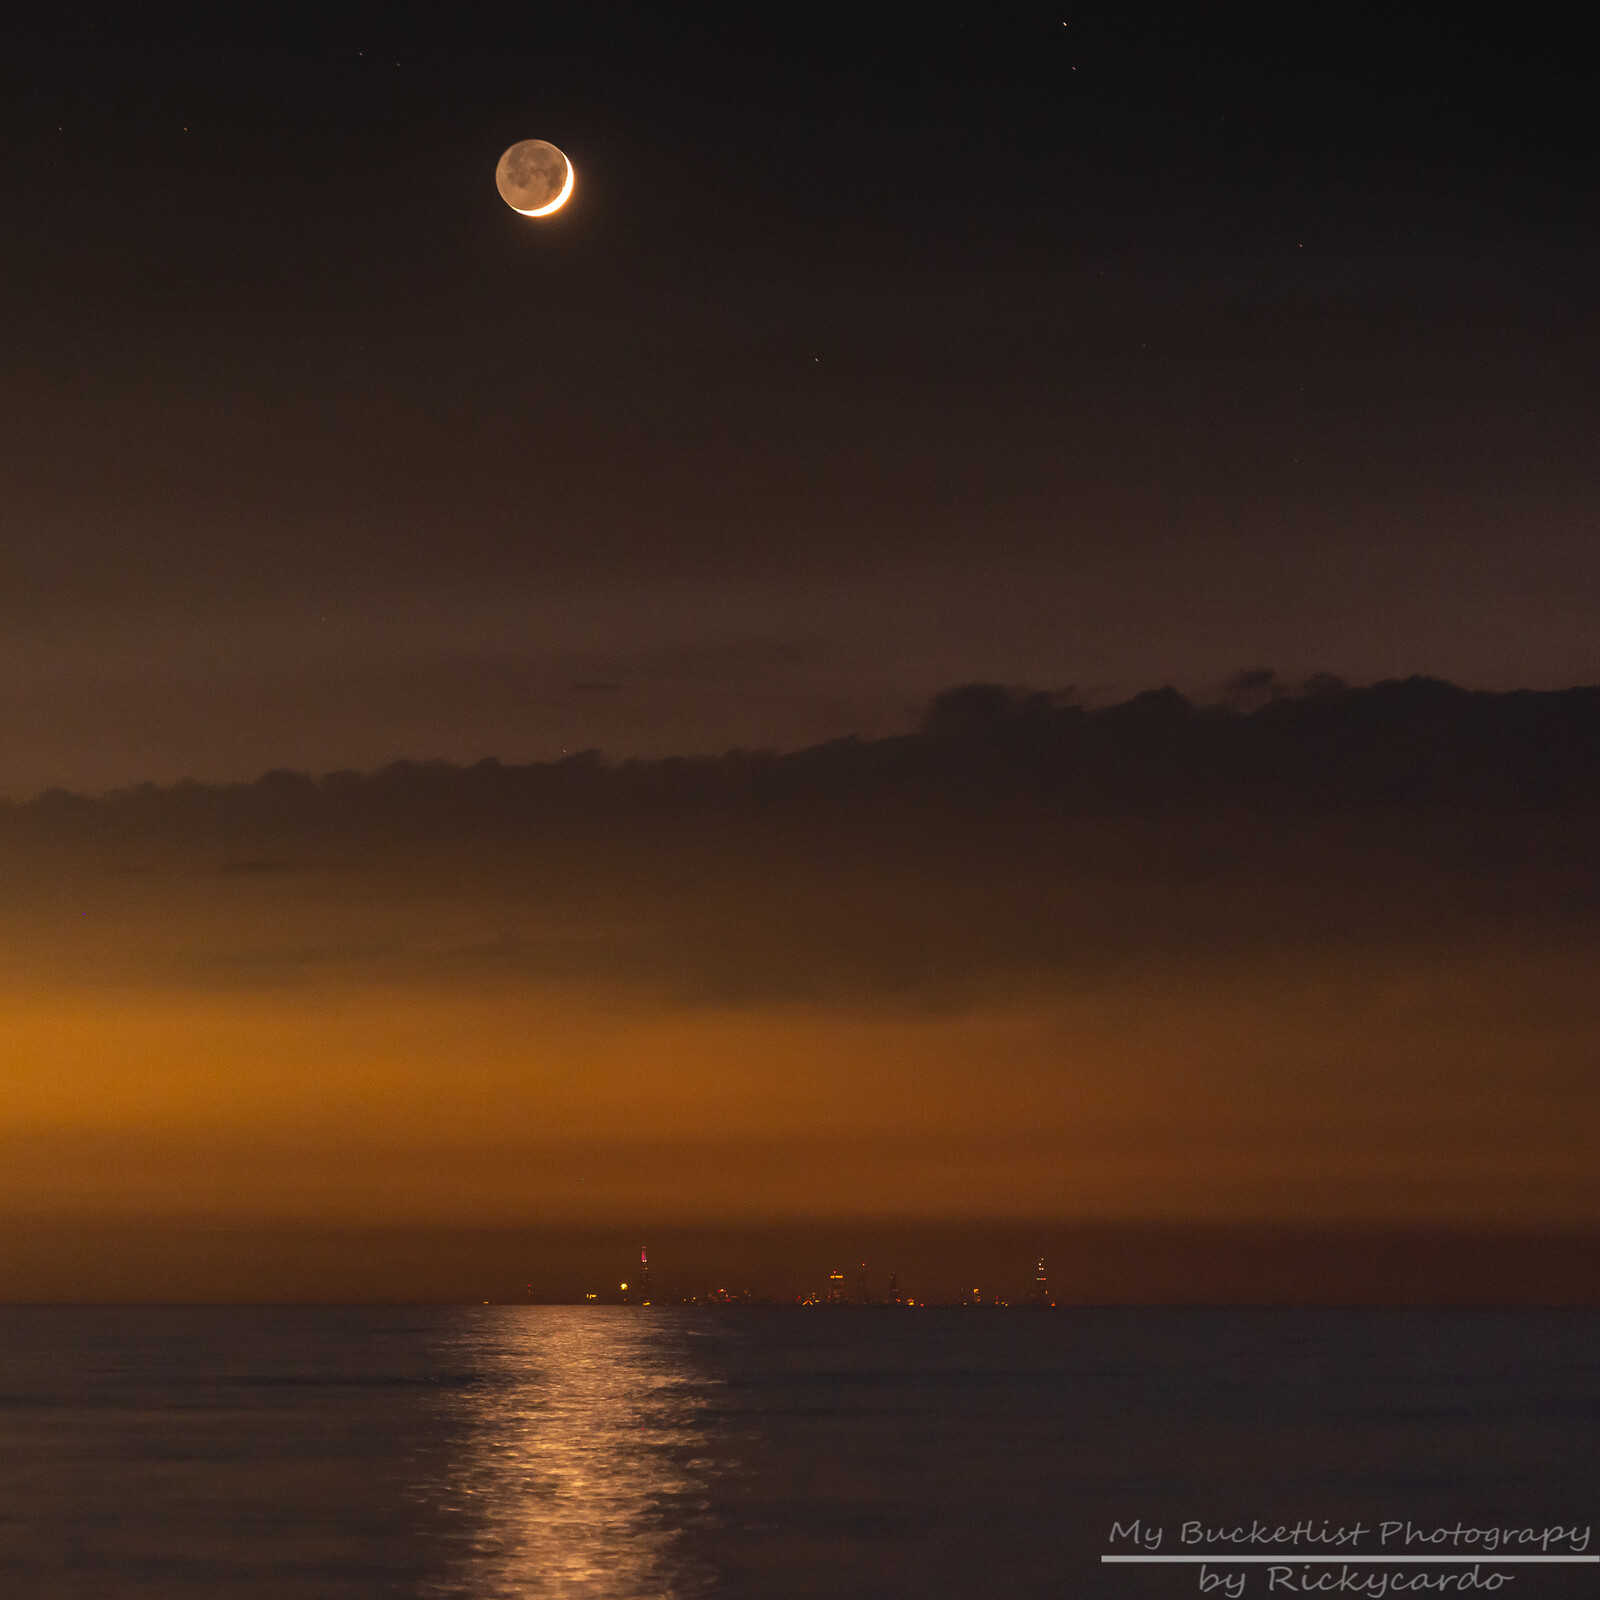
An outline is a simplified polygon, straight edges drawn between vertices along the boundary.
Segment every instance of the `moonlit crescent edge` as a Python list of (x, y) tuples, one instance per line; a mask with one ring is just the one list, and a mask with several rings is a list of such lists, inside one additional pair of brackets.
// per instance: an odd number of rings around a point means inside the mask
[(533, 209), (513, 208), (522, 215), (532, 217), (547, 215), (560, 208), (569, 197), (574, 184), (575, 172), (572, 162), (562, 154), (566, 167), (566, 178), (560, 194), (548, 204), (540, 208)]

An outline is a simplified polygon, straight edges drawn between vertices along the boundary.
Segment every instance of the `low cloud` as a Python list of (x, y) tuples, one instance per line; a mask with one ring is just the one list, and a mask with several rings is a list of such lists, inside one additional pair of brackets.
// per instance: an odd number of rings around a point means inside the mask
[(1197, 706), (1170, 689), (1092, 710), (1063, 695), (974, 684), (938, 696), (913, 734), (877, 740), (846, 739), (796, 752), (608, 764), (597, 751), (528, 766), (399, 762), (371, 774), (271, 772), (253, 784), (132, 789), (89, 799), (58, 791), (0, 813), (0, 856), (10, 881), (10, 921), (30, 924), (12, 946), (24, 966), (200, 983), (333, 977), (418, 982), (592, 981), (711, 1001), (898, 1001), (957, 1008), (1003, 991), (1088, 982), (1168, 961), (1281, 962), (1297, 951), (1477, 944), (1505, 936), (1589, 940), (1600, 918), (1600, 690), (1483, 695), (1425, 679), (1355, 689), (1328, 682), (1267, 698), (1253, 711)]

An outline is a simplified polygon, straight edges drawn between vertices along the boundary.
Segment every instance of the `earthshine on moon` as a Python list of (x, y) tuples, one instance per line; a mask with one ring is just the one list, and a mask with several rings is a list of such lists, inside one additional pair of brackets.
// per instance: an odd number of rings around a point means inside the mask
[(501, 196), (511, 208), (526, 216), (538, 217), (552, 214), (567, 201), (573, 189), (574, 171), (569, 160), (557, 147), (543, 140), (525, 140), (511, 146), (501, 156), (496, 169), (496, 185)]

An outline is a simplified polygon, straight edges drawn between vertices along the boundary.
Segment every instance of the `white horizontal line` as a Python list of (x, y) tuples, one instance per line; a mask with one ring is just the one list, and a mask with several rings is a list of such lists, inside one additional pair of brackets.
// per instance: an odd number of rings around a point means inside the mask
[(1227, 1551), (1202, 1554), (1158, 1555), (1106, 1554), (1099, 1559), (1106, 1564), (1269, 1564), (1287, 1565), (1316, 1563), (1333, 1564), (1374, 1563), (1535, 1564), (1573, 1563), (1580, 1564), (1600, 1564), (1600, 1554), (1578, 1554), (1499, 1555), (1484, 1553), (1472, 1555), (1409, 1555), (1387, 1554), (1312, 1555), (1302, 1554), (1234, 1554)]

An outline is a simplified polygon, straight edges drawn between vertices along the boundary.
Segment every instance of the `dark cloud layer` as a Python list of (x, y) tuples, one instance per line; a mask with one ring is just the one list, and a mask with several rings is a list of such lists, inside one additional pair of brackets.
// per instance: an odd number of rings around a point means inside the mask
[[(1600, 1214), (1595, 1157), (1600, 988), (1600, 689), (1486, 695), (1427, 680), (1292, 688), (1252, 671), (1209, 708), (1166, 689), (1095, 709), (1062, 694), (971, 684), (937, 697), (914, 733), (779, 752), (609, 763), (593, 751), (543, 765), (399, 763), (365, 774), (272, 772), (251, 784), (142, 787), (89, 797), (58, 791), (0, 810), (0, 983), (7, 1003), (11, 1114), (0, 1133), (0, 1217), (214, 1217), (258, 1228), (553, 1226), (904, 1217), (1309, 1221), (1582, 1231)], [(1138, 1293), (1180, 1293), (1163, 1245), (1144, 1243)], [(444, 1293), (432, 1247), (411, 1241), (415, 1294)], [(1397, 1293), (1354, 1256), (1327, 1281)], [(1250, 1293), (1315, 1293), (1253, 1266)], [(152, 1271), (190, 1273), (188, 1246), (169, 1240)], [(1542, 1276), (1572, 1294), (1577, 1244)], [(220, 1294), (232, 1280), (220, 1258), (194, 1270)], [(316, 1292), (275, 1267), (276, 1293)]]
[[(1414, 679), (1357, 689), (1324, 680), (1246, 711), (1194, 705), (1168, 689), (1095, 710), (1051, 694), (972, 684), (937, 697), (914, 735), (837, 742), (794, 753), (608, 764), (594, 751), (539, 765), (399, 763), (368, 775), (270, 773), (251, 785), (137, 788), (92, 799), (54, 791), (0, 815), (0, 845), (14, 905), (63, 902), (61, 928), (94, 920), (69, 914), (73, 883), (110, 919), (148, 917), (152, 938), (138, 951), (113, 938), (100, 953), (155, 975), (164, 961), (205, 982), (303, 982), (331, 976), (414, 976), (425, 981), (620, 980), (705, 999), (904, 997), (939, 1006), (1166, 961), (1279, 962), (1396, 947), (1488, 948), (1532, 934), (1571, 949), (1551, 956), (1546, 997), (1585, 1010), (1568, 968), (1600, 929), (1600, 689), (1495, 695)], [(66, 945), (39, 926), (32, 959), (94, 962), (96, 935), (74, 925)], [(219, 918), (230, 930), (220, 945), (202, 935)]]

